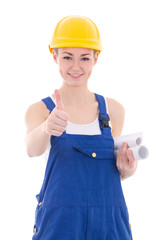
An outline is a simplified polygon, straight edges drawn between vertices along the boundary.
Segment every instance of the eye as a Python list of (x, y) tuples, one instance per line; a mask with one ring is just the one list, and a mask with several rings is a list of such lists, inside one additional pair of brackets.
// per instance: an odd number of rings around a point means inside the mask
[(91, 60), (89, 58), (85, 58), (85, 57), (80, 60), (85, 61)]
[(71, 57), (65, 56), (66, 57), (62, 57), (64, 58), (62, 59), (71, 60)]

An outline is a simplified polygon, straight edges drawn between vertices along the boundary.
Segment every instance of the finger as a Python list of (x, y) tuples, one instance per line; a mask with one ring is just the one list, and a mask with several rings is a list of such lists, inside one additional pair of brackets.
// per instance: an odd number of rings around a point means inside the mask
[(117, 162), (117, 166), (119, 169), (123, 169), (124, 167), (128, 165), (127, 150), (128, 144), (124, 142), (121, 146), (118, 152)]
[(57, 136), (61, 136), (63, 132), (60, 132), (55, 130), (51, 130), (51, 135)]
[(66, 127), (58, 125), (59, 124), (50, 124), (52, 123), (48, 124), (48, 128), (52, 131), (54, 130), (60, 132), (61, 132), (65, 131)]
[(64, 121), (68, 121), (69, 119), (69, 114), (63, 111), (59, 110), (56, 112), (56, 115), (58, 118), (63, 120)]
[(125, 164), (128, 159), (127, 154), (127, 150), (128, 144), (124, 142), (121, 147), (121, 161)]
[(128, 149), (127, 151), (127, 155), (129, 160), (129, 164), (130, 166), (134, 165), (135, 160), (134, 157), (133, 153), (131, 149)]
[(123, 144), (122, 144), (118, 151), (117, 160), (117, 167), (120, 168), (123, 166), (123, 159), (122, 161), (123, 155)]
[(117, 163), (120, 164), (121, 162), (122, 154), (123, 150), (123, 146), (121, 144), (121, 146), (118, 150), (117, 159)]
[(58, 123), (57, 121), (60, 121), (60, 125), (62, 124), (63, 126), (63, 123), (69, 120), (69, 114), (64, 111), (60, 110), (56, 108), (54, 108), (54, 109), (49, 116), (48, 119), (54, 123), (56, 121), (57, 125)]
[(63, 119), (59, 117), (57, 118), (53, 121), (53, 124), (55, 124), (59, 125), (63, 127), (66, 127), (68, 123), (67, 118), (67, 116), (65, 120), (63, 116)]
[(127, 149), (127, 143), (122, 143), (122, 144), (118, 151), (118, 155), (123, 155), (124, 150)]
[(60, 92), (57, 88), (54, 92), (55, 99), (56, 101), (56, 105), (57, 109), (62, 110), (63, 112), (64, 108), (64, 107), (60, 93)]

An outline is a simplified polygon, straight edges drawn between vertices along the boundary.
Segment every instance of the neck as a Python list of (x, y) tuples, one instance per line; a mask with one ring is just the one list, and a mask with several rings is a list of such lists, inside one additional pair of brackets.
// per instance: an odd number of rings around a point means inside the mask
[(75, 87), (64, 85), (59, 89), (62, 97), (62, 99), (65, 105), (66, 104), (78, 106), (86, 104), (93, 103), (95, 101), (95, 97), (93, 93), (86, 87), (82, 86), (83, 87)]

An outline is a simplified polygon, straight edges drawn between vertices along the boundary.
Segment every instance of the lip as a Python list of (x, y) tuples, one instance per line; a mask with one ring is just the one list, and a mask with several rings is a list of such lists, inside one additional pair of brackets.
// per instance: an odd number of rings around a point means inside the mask
[(84, 74), (74, 74), (68, 73), (68, 74), (70, 77), (76, 79), (74, 78), (79, 78)]

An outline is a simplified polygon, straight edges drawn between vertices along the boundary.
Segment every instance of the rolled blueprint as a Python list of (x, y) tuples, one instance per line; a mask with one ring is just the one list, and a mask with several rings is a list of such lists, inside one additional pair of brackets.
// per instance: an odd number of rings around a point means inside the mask
[[(128, 152), (128, 149), (130, 149), (132, 150), (134, 158), (136, 159), (134, 160), (139, 160), (146, 159), (148, 157), (149, 153), (148, 149), (144, 146), (142, 145), (140, 146), (129, 148), (128, 147), (127, 152)], [(118, 152), (118, 150), (115, 150), (114, 152), (115, 158), (117, 158)]]
[(129, 149), (131, 147), (135, 147), (139, 146), (142, 142), (143, 138), (143, 136), (142, 132), (138, 132), (140, 133), (136, 133), (122, 136), (118, 137), (115, 137), (114, 140), (114, 149), (117, 150), (120, 148), (123, 142), (127, 142), (128, 144)]

